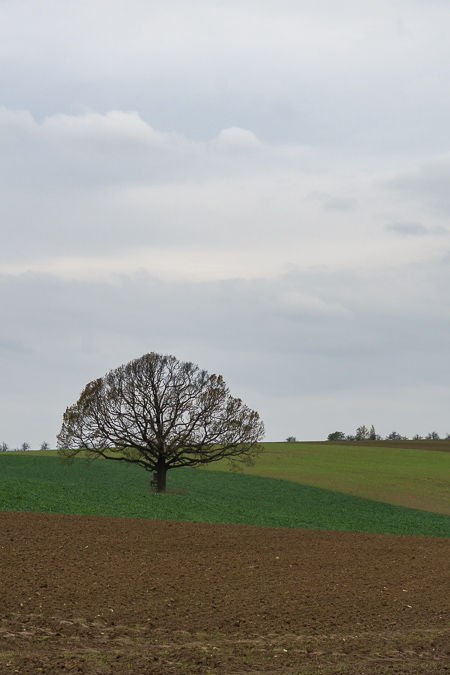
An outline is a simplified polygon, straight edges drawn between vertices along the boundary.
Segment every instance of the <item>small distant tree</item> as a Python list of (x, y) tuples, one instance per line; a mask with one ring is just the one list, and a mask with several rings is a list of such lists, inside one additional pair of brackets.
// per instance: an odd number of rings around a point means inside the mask
[(423, 437), (418, 434), (417, 434), (412, 437), (412, 440), (416, 441), (423, 440)]
[(24, 452), (29, 450), (31, 446), (30, 445), (29, 443), (25, 442), (21, 444), (20, 450)]
[(358, 427), (356, 431), (355, 438), (356, 441), (367, 440), (369, 440), (369, 437), (370, 433), (366, 426), (362, 425), (363, 426)]
[(346, 440), (346, 437), (344, 432), (339, 431), (335, 431), (335, 432), (330, 433), (327, 438), (328, 441), (341, 441)]
[(48, 442), (47, 441), (43, 441), (41, 444), (40, 449), (42, 451), (49, 450), (50, 448), (50, 446)]
[(354, 435), (348, 434), (350, 435), (346, 435), (345, 440), (350, 441), (354, 441), (356, 440), (356, 436)]
[(4, 442), (0, 444), (0, 452), (7, 452), (9, 450), (9, 446)]
[(296, 437), (292, 436), (288, 436), (285, 440), (286, 442), (291, 443), (296, 442)]
[(439, 434), (435, 431), (432, 431), (426, 436), (426, 440), (439, 440), (440, 438)]
[(381, 440), (381, 436), (377, 434), (375, 430), (374, 425), (372, 425), (369, 434), (369, 440), (374, 441), (376, 441)]
[(393, 431), (388, 436), (387, 435), (385, 440), (390, 441), (407, 440), (406, 437), (404, 437), (396, 432), (397, 431)]
[(58, 440), (59, 455), (69, 461), (84, 450), (88, 456), (136, 464), (152, 473), (151, 485), (160, 493), (166, 490), (166, 475), (168, 470), (187, 466), (196, 467), (227, 458), (232, 469), (240, 462), (251, 465), (264, 448), (259, 444), (264, 435), (264, 426), (257, 412), (250, 409), (238, 398), (232, 397), (222, 377), (209, 374), (191, 362), (179, 362), (175, 357), (152, 352), (111, 371), (103, 377), (91, 382), (86, 386), (77, 402), (66, 410)]

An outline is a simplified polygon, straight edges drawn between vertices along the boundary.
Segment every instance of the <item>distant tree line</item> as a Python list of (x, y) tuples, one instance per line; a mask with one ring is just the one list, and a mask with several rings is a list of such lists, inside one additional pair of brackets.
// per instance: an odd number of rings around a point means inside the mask
[[(8, 444), (3, 441), (0, 445), (0, 452), (17, 451), (22, 451), (22, 452), (30, 450), (31, 447), (29, 443), (25, 442), (19, 447), (13, 448), (9, 448)], [(43, 441), (40, 446), (40, 450), (47, 450), (51, 447), (47, 441)]]
[[(355, 434), (346, 434), (341, 431), (336, 431), (329, 434), (327, 438), (328, 441), (376, 441), (385, 440), (390, 441), (413, 440), (440, 440), (439, 434), (435, 431), (430, 432), (424, 437), (417, 434), (410, 439), (394, 431), (387, 435), (384, 439), (378, 434), (377, 434), (373, 425), (368, 429), (364, 424), (356, 429)], [(450, 440), (450, 433), (446, 433), (445, 440)]]

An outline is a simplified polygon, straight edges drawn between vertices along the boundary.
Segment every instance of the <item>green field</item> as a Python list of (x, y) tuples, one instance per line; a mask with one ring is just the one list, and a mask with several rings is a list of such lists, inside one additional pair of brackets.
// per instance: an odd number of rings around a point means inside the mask
[(100, 460), (89, 462), (81, 457), (70, 466), (62, 463), (55, 457), (32, 454), (6, 453), (0, 457), (0, 510), (9, 510), (85, 514), (279, 526), (335, 530), (440, 536), (450, 536), (450, 516), (407, 508), (280, 479), (218, 471), (207, 471), (199, 469), (178, 469), (169, 473), (169, 488), (175, 493), (157, 494), (149, 492), (149, 475), (139, 467)]
[[(432, 448), (445, 449), (450, 448), (450, 442), (397, 442), (389, 447), (386, 442), (358, 444), (302, 443), (264, 443), (266, 450), (252, 468), (245, 468), (245, 473), (266, 477), (274, 477), (394, 504), (441, 513), (450, 514), (450, 452), (436, 451)], [(227, 465), (218, 463), (208, 468), (225, 470)]]

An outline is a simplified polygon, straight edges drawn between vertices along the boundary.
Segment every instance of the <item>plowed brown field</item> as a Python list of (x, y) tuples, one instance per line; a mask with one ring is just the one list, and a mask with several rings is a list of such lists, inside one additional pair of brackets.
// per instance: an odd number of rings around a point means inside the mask
[(0, 552), (2, 589), (0, 601), (0, 672), (5, 673), (121, 673), (140, 674), (173, 673), (305, 673), (360, 673), (377, 675), (385, 673), (450, 673), (450, 543), (448, 539), (145, 520), (47, 514), (0, 512)]

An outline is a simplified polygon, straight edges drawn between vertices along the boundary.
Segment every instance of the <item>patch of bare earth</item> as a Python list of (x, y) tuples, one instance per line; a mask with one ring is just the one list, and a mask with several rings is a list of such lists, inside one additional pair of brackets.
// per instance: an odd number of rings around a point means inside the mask
[(2, 590), (0, 597), (0, 673), (222, 673), (333, 674), (450, 673), (450, 539), (332, 532), (133, 519), (6, 512), (0, 512), (0, 558)]

